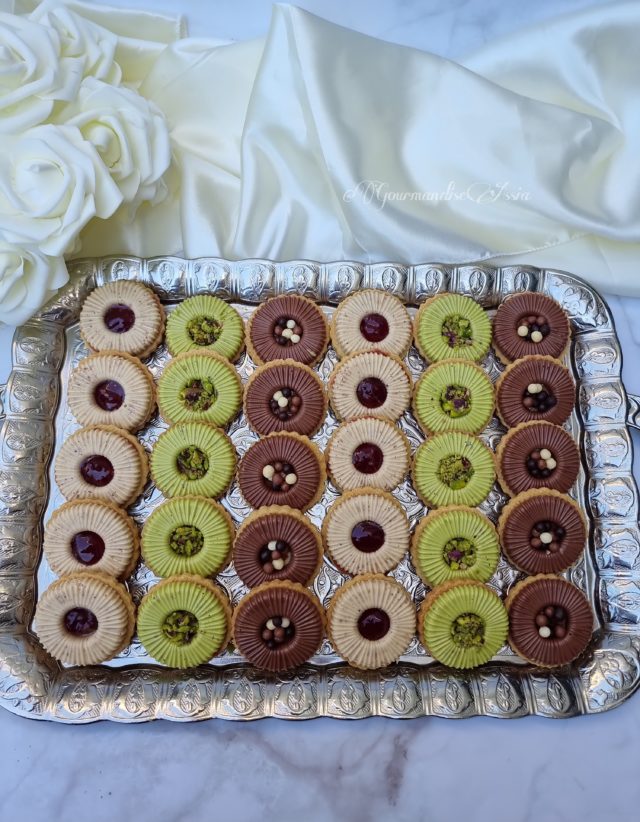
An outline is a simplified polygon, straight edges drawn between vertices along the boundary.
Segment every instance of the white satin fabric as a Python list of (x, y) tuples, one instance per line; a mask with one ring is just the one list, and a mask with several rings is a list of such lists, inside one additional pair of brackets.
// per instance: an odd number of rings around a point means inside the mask
[[(84, 230), (82, 253), (245, 257), (463, 262), (485, 260), (553, 266), (573, 271), (609, 293), (640, 294), (640, 3), (628, 2), (600, 5), (494, 42), (459, 65), (434, 55), (379, 41), (335, 25), (292, 6), (275, 6), (267, 40), (223, 45), (203, 40), (183, 39), (154, 54), (136, 74), (142, 92), (163, 109), (171, 129), (174, 162), (169, 181), (171, 196), (158, 206), (141, 208), (132, 224), (120, 213), (106, 222), (96, 220)], [(123, 34), (134, 19), (114, 10), (101, 16), (102, 23)]]

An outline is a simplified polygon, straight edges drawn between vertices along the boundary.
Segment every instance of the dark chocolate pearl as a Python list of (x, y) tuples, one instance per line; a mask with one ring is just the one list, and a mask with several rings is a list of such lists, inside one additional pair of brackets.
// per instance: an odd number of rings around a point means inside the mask
[(563, 639), (566, 635), (567, 632), (565, 627), (561, 625), (556, 625), (553, 631), (554, 637), (558, 639)]
[(383, 463), (383, 453), (378, 445), (371, 443), (362, 443), (356, 447), (352, 454), (352, 463), (357, 471), (366, 474), (373, 474), (380, 470)]
[(66, 631), (71, 634), (78, 636), (86, 636), (95, 632), (98, 627), (98, 621), (94, 613), (87, 609), (82, 607), (78, 607), (70, 610), (64, 615), (64, 626)]
[(104, 323), (108, 330), (114, 333), (120, 334), (129, 331), (133, 326), (135, 322), (135, 313), (127, 304), (117, 303), (108, 307), (103, 317)]
[(125, 397), (125, 393), (121, 384), (116, 381), (110, 380), (106, 380), (95, 386), (94, 393), (94, 399), (97, 405), (102, 409), (109, 412), (117, 410), (121, 407)]
[(104, 455), (91, 455), (83, 460), (80, 466), (80, 472), (85, 482), (95, 487), (103, 487), (109, 484), (114, 476), (114, 472), (112, 464)]
[(544, 614), (540, 613), (538, 614), (537, 614), (535, 619), (536, 625), (542, 627), (548, 625), (548, 620), (547, 618)]
[(549, 618), (553, 618), (555, 610), (554, 606), (550, 605), (545, 607), (544, 611), (545, 615)]
[(364, 553), (371, 553), (380, 549), (384, 543), (385, 539), (385, 533), (382, 527), (378, 524), (370, 520), (366, 520), (357, 523), (353, 528), (351, 534), (351, 539), (352, 543), (356, 549)]
[(372, 608), (364, 611), (360, 614), (357, 624), (360, 635), (365, 639), (372, 641), (376, 641), (382, 639), (388, 632), (390, 628), (390, 620), (388, 614), (380, 608)]
[(387, 389), (383, 381), (375, 377), (369, 377), (360, 381), (356, 389), (356, 395), (360, 403), (366, 407), (371, 409), (381, 407), (387, 399)]
[(361, 321), (360, 326), (360, 332), (365, 339), (370, 342), (380, 342), (388, 336), (389, 330), (389, 324), (385, 317), (377, 313), (372, 313), (364, 316)]
[(104, 541), (97, 533), (90, 531), (82, 531), (75, 534), (71, 540), (71, 551), (76, 560), (82, 564), (89, 566), (98, 563), (104, 555), (105, 547)]

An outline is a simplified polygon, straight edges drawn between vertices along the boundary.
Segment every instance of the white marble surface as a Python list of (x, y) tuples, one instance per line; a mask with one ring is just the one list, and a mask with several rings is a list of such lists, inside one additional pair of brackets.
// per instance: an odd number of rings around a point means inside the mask
[[(24, 720), (0, 710), (0, 820), (15, 822), (111, 822), (115, 819), (157, 822), (198, 822), (219, 817), (235, 820), (330, 820), (475, 820), (497, 822), (601, 822), (605, 820), (635, 822), (640, 816), (640, 783), (636, 777), (640, 753), (640, 696), (612, 713), (562, 722), (532, 719), (503, 723), (482, 718), (455, 722), (433, 719), (398, 722), (380, 719), (349, 723), (324, 720), (294, 724), (271, 720), (253, 724), (209, 723), (190, 725), (163, 723), (135, 726), (104, 724), (73, 728)], [(455, 57), (525, 24), (589, 5), (588, 0), (542, 0), (528, 4), (510, 0), (308, 0), (299, 4), (332, 20), (379, 37)], [(268, 0), (111, 0), (112, 5), (134, 5), (187, 14), (192, 34), (240, 40), (265, 33), (271, 9)], [(640, 300), (610, 299), (625, 355), (624, 377), (629, 390), (640, 393)], [(0, 382), (7, 378), (9, 363), (10, 329), (0, 329)]]

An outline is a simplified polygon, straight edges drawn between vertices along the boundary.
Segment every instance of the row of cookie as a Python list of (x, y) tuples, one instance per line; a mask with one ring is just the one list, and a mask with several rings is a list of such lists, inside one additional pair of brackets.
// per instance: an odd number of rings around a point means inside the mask
[[(118, 654), (131, 640), (136, 624), (138, 637), (149, 654), (160, 663), (175, 668), (187, 668), (205, 663), (225, 650), (232, 635), (238, 651), (256, 668), (276, 672), (294, 669), (317, 653), (326, 632), (337, 653), (354, 667), (373, 670), (395, 662), (407, 650), (416, 633), (416, 609), (406, 589), (390, 577), (368, 573), (349, 580), (334, 595), (326, 615), (317, 597), (302, 585), (287, 581), (266, 582), (249, 592), (232, 611), (226, 593), (208, 579), (187, 574), (167, 578), (151, 588), (143, 598), (137, 612), (126, 588), (101, 572), (76, 572), (60, 578), (45, 591), (36, 607), (35, 628), (44, 647), (58, 660), (78, 665), (98, 664)], [(456, 579), (437, 586), (425, 598), (417, 619), (417, 633), (430, 655), (447, 666), (462, 669), (472, 668), (489, 661), (508, 639), (516, 653), (538, 666), (555, 667), (571, 662), (583, 652), (591, 639), (593, 618), (588, 601), (578, 589), (558, 577), (539, 575), (517, 584), (506, 599), (506, 608), (497, 594), (480, 582)]]

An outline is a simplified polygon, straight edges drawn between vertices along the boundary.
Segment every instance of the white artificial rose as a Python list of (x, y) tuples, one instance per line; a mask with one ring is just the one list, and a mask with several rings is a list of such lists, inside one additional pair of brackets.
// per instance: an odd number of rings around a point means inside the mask
[(0, 241), (0, 323), (19, 325), (25, 322), (68, 281), (68, 273), (62, 257), (48, 257), (35, 248), (29, 247), (20, 248)]
[(78, 127), (85, 139), (93, 144), (121, 192), (125, 202), (135, 206), (146, 200), (154, 204), (166, 197), (166, 189), (162, 177), (170, 165), (171, 155), (169, 134), (163, 114), (157, 106), (134, 91), (123, 87), (113, 87), (94, 78), (86, 78), (81, 85), (76, 101), (61, 109), (58, 115), (58, 121)]
[(18, 133), (24, 129), (43, 123), (50, 115), (57, 101), (67, 102), (75, 98), (83, 73), (83, 60), (61, 55), (60, 39), (56, 31), (19, 16), (0, 12), (0, 133)]
[(88, 20), (65, 6), (60, 4), (60, 0), (45, 0), (30, 14), (29, 19), (51, 28), (59, 34), (62, 56), (82, 59), (84, 76), (92, 76), (118, 86), (121, 80), (121, 70), (114, 58), (118, 42), (117, 36), (112, 32)]
[(0, 240), (21, 245), (36, 244), (45, 254), (56, 256), (65, 253), (75, 242), (78, 234), (87, 222), (95, 216), (105, 219), (111, 216), (122, 202), (122, 196), (93, 145), (85, 140), (79, 129), (73, 126), (47, 124), (28, 130), (18, 137), (10, 136), (0, 138)]

